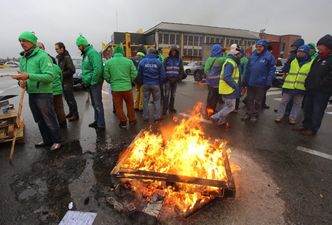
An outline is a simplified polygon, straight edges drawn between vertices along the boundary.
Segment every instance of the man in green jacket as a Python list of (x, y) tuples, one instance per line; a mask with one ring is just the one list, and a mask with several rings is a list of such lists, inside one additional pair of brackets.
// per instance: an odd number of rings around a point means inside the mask
[(123, 108), (123, 101), (125, 101), (127, 109), (127, 114), (129, 121), (129, 125), (135, 125), (136, 121), (134, 107), (134, 103), (132, 89), (132, 83), (137, 75), (137, 71), (133, 61), (124, 57), (124, 50), (121, 45), (117, 45), (114, 50), (114, 56), (106, 62), (104, 70), (104, 78), (111, 86), (112, 93), (115, 109), (117, 116), (120, 122), (119, 126), (122, 128), (126, 128), (127, 124), (127, 118), (124, 113)]
[(89, 44), (87, 40), (84, 36), (80, 35), (76, 40), (76, 44), (82, 53), (83, 57), (82, 66), (82, 80), (84, 87), (88, 88), (94, 110), (95, 111), (94, 116), (94, 122), (88, 125), (89, 127), (96, 128), (97, 131), (101, 131), (105, 129), (104, 108), (103, 109), (102, 97), (103, 75), (103, 64), (101, 55), (94, 49), (92, 45)]
[(26, 89), (29, 95), (29, 105), (35, 121), (38, 125), (43, 141), (35, 145), (37, 147), (51, 146), (50, 150), (54, 151), (61, 148), (61, 138), (60, 127), (55, 114), (53, 102), (53, 88), (52, 84), (54, 77), (53, 65), (51, 59), (48, 54), (37, 47), (37, 38), (33, 32), (23, 32), (19, 37), (19, 41), (24, 51), (21, 53), (20, 64), (20, 72), (12, 78), (19, 80), (20, 86)]
[[(56, 64), (56, 60), (52, 56), (48, 54), (52, 61), (53, 65), (54, 79), (52, 83), (53, 91), (53, 100), (54, 108), (60, 127), (65, 128), (67, 127), (67, 123), (65, 114), (64, 109), (62, 93), (63, 93), (62, 82), (63, 79), (62, 74), (60, 67)], [(38, 41), (37, 45), (41, 50), (45, 51), (45, 47), (43, 43)]]

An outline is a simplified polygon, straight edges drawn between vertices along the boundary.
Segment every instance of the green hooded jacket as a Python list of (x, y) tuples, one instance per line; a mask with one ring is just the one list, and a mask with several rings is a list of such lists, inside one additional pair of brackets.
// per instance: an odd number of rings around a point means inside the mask
[(316, 45), (314, 43), (310, 43), (307, 45), (311, 48), (309, 49), (313, 49), (314, 51), (311, 55), (311, 60), (315, 59), (318, 55), (317, 48), (316, 50)]
[(20, 54), (21, 56), (19, 60), (20, 62), (20, 71), (25, 72), (29, 75), (27, 82), (27, 92), (30, 94), (34, 93), (39, 94), (49, 93), (53, 93), (52, 85), (52, 81), (54, 80), (53, 64), (50, 58), (47, 53), (37, 47), (27, 53), (25, 51)]
[(117, 45), (114, 50), (114, 57), (113, 57), (106, 62), (104, 70), (104, 77), (107, 82), (111, 84), (111, 90), (114, 91), (127, 91), (132, 89), (132, 83), (136, 77), (137, 75), (137, 71), (133, 61), (124, 57), (124, 51), (122, 46), (118, 45)]
[(83, 52), (82, 71), (82, 79), (84, 86), (91, 86), (103, 82), (103, 63), (101, 55), (90, 45), (85, 48)]
[(61, 95), (63, 93), (62, 80), (63, 80), (62, 75), (61, 69), (58, 65), (54, 64), (53, 65), (53, 69), (55, 78), (52, 84), (53, 86), (53, 95)]

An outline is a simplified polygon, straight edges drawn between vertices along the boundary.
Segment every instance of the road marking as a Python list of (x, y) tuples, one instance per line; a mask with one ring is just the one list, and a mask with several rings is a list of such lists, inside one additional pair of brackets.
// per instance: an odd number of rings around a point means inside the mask
[(268, 90), (270, 91), (275, 91), (280, 90), (282, 89), (277, 87), (273, 87)]
[(13, 85), (7, 88), (5, 88), (5, 89), (0, 91), (0, 94), (4, 93), (4, 92), (14, 88), (18, 87), (17, 83), (16, 85)]
[(332, 112), (324, 112), (327, 114), (332, 115)]
[(273, 98), (273, 100), (277, 101), (281, 101), (283, 99), (281, 98)]
[(268, 96), (274, 95), (278, 95), (282, 94), (282, 91), (280, 90), (276, 90), (274, 91), (269, 91), (265, 94)]
[[(202, 118), (200, 121), (200, 122), (208, 124), (212, 124), (212, 121), (207, 120)], [(189, 118), (191, 117), (191, 115), (184, 113), (177, 113), (180, 115), (184, 117)]]
[(332, 155), (331, 155), (324, 153), (314, 150), (304, 147), (300, 146), (299, 145), (296, 149), (296, 150), (308, 153), (314, 155), (327, 159), (332, 160)]

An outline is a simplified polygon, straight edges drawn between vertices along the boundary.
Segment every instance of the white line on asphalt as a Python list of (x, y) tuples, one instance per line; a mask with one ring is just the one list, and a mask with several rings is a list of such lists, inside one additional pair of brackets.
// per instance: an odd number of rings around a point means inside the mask
[(324, 112), (327, 114), (332, 115), (332, 112)]
[(273, 100), (277, 101), (281, 101), (283, 99), (281, 98), (273, 98)]
[[(212, 124), (212, 121), (207, 120), (202, 118), (200, 121), (201, 122), (209, 124)], [(184, 113), (177, 113), (180, 115), (184, 117), (190, 118), (191, 116), (191, 115)]]
[(5, 89), (0, 91), (0, 94), (4, 93), (4, 92), (14, 88), (18, 87), (17, 83), (16, 85), (13, 85), (7, 88), (5, 88)]
[(283, 92), (280, 90), (277, 90), (273, 91), (269, 91), (265, 94), (268, 96), (275, 95), (279, 95)]
[(324, 153), (314, 150), (304, 147), (300, 146), (299, 145), (296, 149), (296, 150), (308, 153), (314, 155), (327, 159), (332, 160), (332, 155), (331, 155)]

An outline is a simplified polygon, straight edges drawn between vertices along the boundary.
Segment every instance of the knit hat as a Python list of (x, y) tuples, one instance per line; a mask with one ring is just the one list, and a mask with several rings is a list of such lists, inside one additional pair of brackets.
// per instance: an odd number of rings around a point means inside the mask
[(239, 46), (236, 44), (232, 44), (230, 48), (230, 54), (235, 55), (239, 53), (241, 53), (241, 49), (240, 46)]
[(29, 31), (25, 32), (24, 32), (20, 34), (18, 39), (21, 40), (25, 40), (31, 43), (35, 46), (37, 45), (37, 38), (33, 32), (27, 32)]
[(311, 43), (308, 44), (309, 48), (312, 49), (316, 50), (316, 45), (315, 44), (311, 42)]
[(84, 36), (80, 35), (76, 40), (76, 45), (78, 46), (83, 45), (84, 46), (88, 46), (89, 44), (87, 40)]
[(297, 48), (298, 48), (306, 43), (304, 41), (301, 37), (300, 39), (295, 40), (292, 44), (291, 46), (293, 46)]
[(317, 45), (324, 45), (328, 48), (332, 50), (332, 36), (328, 34), (324, 36), (317, 42)]
[(300, 52), (305, 52), (309, 57), (310, 53), (310, 47), (307, 45), (303, 45), (299, 47), (297, 51)]

